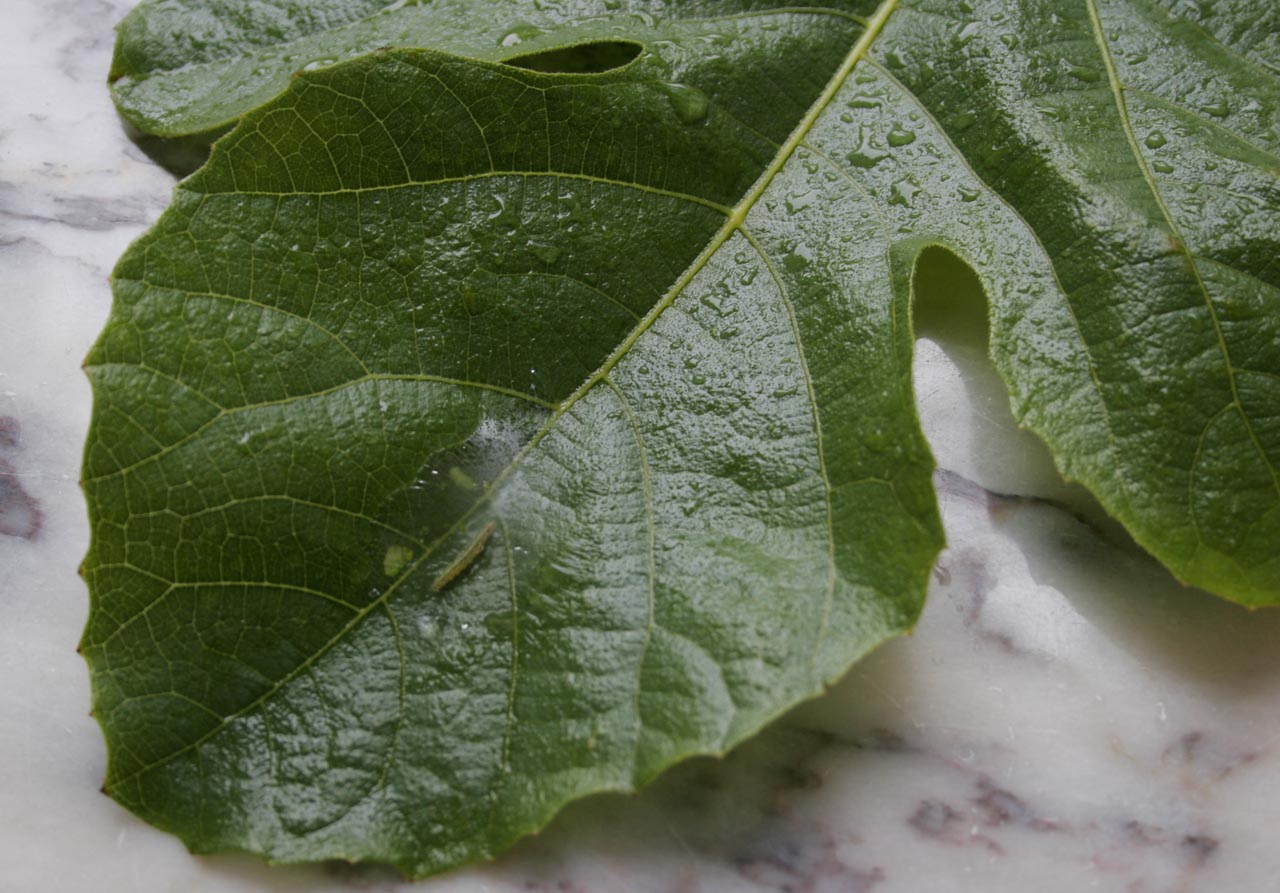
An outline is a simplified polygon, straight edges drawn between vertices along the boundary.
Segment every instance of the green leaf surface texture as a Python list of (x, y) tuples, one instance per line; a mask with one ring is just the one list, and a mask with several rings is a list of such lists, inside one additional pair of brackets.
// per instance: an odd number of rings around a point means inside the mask
[(158, 135), (204, 134), (240, 121), (115, 269), (113, 314), (87, 362), (96, 402), (83, 468), (93, 536), (85, 566), (92, 606), (83, 644), (109, 752), (108, 793), (198, 851), (247, 850), (284, 862), (337, 858), (388, 862), (417, 877), (497, 854), (577, 797), (634, 788), (689, 755), (721, 753), (840, 676), (861, 654), (913, 625), (942, 536), (910, 383), (912, 270), (925, 247), (943, 245), (976, 271), (990, 298), (992, 354), (1022, 422), (1047, 440), (1064, 475), (1086, 484), (1142, 544), (1184, 580), (1249, 606), (1280, 602), (1280, 11), (1268, 0), (1195, 5), (1166, 0), (857, 2), (793, 7), (753, 3), (312, 3), (173, 0), (143, 3), (122, 24), (112, 87), (125, 117)]

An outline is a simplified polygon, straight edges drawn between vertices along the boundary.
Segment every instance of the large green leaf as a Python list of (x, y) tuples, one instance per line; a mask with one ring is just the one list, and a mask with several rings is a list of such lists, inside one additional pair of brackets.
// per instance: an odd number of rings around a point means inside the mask
[[(590, 17), (610, 5), (578, 4), (511, 65), (414, 48), (384, 51), (296, 75), (282, 96), (249, 113), (116, 269), (114, 314), (88, 361), (97, 400), (84, 468), (94, 534), (86, 571), (94, 601), (84, 643), (109, 752), (109, 793), (199, 850), (246, 849), (287, 861), (335, 857), (385, 860), (420, 875), (495, 853), (580, 795), (641, 784), (676, 759), (728, 748), (914, 621), (940, 534), (910, 388), (912, 268), (923, 247), (943, 244), (973, 266), (990, 294), (993, 354), (1021, 418), (1143, 543), (1183, 578), (1248, 605), (1280, 602), (1280, 295), (1275, 12), (1267, 3), (1218, 3), (1212, 16), (1152, 2), (888, 3), (877, 8), (752, 10), (753, 3), (699, 4), (697, 18)], [(367, 13), (362, 3), (280, 5), (279, 22), (256, 18), (267, 6), (224, 0), (207, 21), (173, 2), (136, 11), (117, 55), (161, 83), (186, 45), (136, 34), (193, 35), (208, 71), (236, 65), (250, 43), (267, 55)], [(452, 50), (491, 45), (495, 4), (435, 3), (419, 11), (453, 16), (440, 41)], [(187, 129), (218, 123), (275, 89), (278, 65), (256, 88)]]

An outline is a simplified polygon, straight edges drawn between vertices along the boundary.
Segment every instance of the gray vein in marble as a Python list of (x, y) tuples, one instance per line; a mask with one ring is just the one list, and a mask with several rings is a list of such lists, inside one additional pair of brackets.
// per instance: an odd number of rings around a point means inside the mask
[(34, 539), (39, 533), (44, 520), (38, 502), (23, 488), (21, 471), (9, 457), (21, 450), (21, 428), (17, 418), (0, 416), (0, 536), (7, 536)]

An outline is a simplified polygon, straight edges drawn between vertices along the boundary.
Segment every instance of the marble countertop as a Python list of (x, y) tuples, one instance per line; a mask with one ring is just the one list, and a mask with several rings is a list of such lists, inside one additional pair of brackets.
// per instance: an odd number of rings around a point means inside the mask
[(572, 806), (544, 832), (494, 862), (416, 885), (369, 867), (268, 868), (246, 856), (192, 857), (176, 839), (149, 828), (98, 792), (106, 762), (99, 730), (88, 714), (87, 671), (75, 648), (87, 610), (87, 592), (76, 571), (89, 535), (77, 476), (91, 397), (79, 364), (109, 311), (108, 272), (117, 256), (164, 209), (174, 180), (125, 137), (104, 86), (113, 33), (130, 0), (6, 0), (6, 47), (0, 62), (0, 762), (0, 891), (528, 891), (915, 893), (922, 891), (1102, 891), (1276, 893), (1280, 882), (1280, 611), (1253, 614), (1179, 585), (1100, 514), (1087, 495), (1060, 482), (1042, 446), (1015, 428), (1001, 384), (986, 363), (975, 313), (934, 308), (921, 316), (915, 376), (922, 415), (939, 463), (938, 484), (949, 543), (935, 569), (928, 607), (915, 633), (881, 648), (820, 700), (805, 705), (724, 760), (686, 763), (636, 797), (603, 797)]

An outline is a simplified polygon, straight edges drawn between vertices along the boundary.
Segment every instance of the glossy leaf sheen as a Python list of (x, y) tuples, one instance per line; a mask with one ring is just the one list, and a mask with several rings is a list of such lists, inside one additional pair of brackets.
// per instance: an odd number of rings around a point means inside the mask
[[(1248, 605), (1280, 601), (1280, 244), (1280, 95), (1272, 4), (1237, 0), (1201, 13), (1170, 0), (962, 3), (945, 0), (767, 10), (749, 2), (686, 3), (677, 19), (600, 4), (483, 4), (222, 3), (143, 4), (125, 23), (117, 53), (116, 99), (133, 122), (160, 133), (201, 133), (248, 113), (116, 269), (114, 314), (87, 362), (97, 400), (84, 468), (94, 534), (86, 571), (94, 601), (84, 643), (109, 752), (108, 792), (198, 850), (247, 849), (284, 861), (373, 858), (420, 876), (496, 853), (578, 796), (639, 785), (689, 754), (721, 752), (841, 674), (860, 654), (914, 622), (941, 536), (910, 388), (912, 267), (924, 246), (945, 245), (977, 271), (991, 298), (993, 356), (1022, 418), (1144, 545), (1186, 580)], [(335, 57), (410, 37), (432, 48), (379, 51), (289, 77), (301, 47)]]

